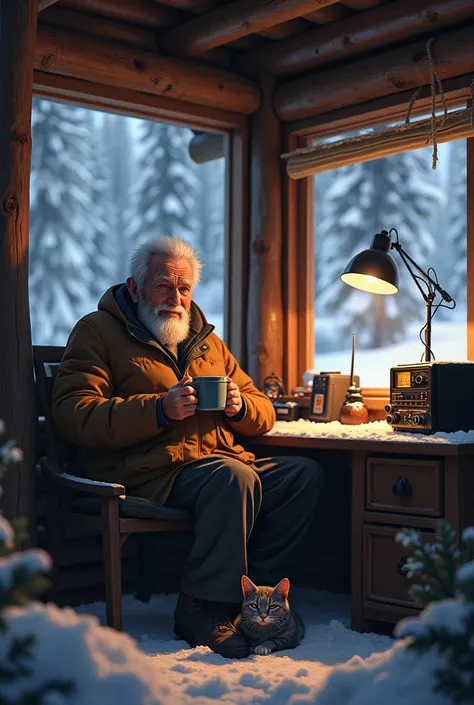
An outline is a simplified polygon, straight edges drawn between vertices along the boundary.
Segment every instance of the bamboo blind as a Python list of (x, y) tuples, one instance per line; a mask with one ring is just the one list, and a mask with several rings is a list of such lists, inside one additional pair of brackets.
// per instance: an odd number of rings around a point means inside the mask
[[(370, 161), (394, 154), (418, 149), (433, 144), (433, 119), (429, 118), (415, 122), (389, 128), (366, 135), (349, 138), (334, 142), (295, 150), (290, 153), (281, 155), (286, 161), (287, 175), (296, 180), (311, 175), (357, 163)], [(437, 143), (441, 143), (474, 136), (473, 112), (471, 108), (465, 108), (436, 119), (435, 139)]]

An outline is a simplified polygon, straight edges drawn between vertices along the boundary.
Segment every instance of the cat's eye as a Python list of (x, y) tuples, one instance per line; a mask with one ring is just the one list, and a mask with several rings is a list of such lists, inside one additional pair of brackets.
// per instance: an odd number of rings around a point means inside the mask
[(258, 609), (258, 605), (255, 603), (251, 603), (249, 606), (253, 609)]
[(278, 605), (274, 604), (271, 604), (269, 607), (270, 610), (273, 610), (278, 608)]

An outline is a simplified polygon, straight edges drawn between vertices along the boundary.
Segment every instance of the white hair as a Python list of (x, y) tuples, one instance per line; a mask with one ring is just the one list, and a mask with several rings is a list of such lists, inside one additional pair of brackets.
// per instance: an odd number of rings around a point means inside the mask
[(153, 255), (159, 255), (169, 259), (187, 259), (193, 271), (193, 286), (199, 282), (202, 265), (195, 249), (192, 245), (179, 237), (166, 235), (162, 234), (150, 239), (139, 245), (131, 256), (129, 269), (130, 275), (136, 282), (140, 291), (142, 290), (146, 279), (149, 263)]

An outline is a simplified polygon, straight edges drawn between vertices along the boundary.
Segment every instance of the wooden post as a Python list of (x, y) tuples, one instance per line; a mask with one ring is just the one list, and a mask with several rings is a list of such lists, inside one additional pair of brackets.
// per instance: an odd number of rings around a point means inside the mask
[(0, 232), (0, 319), (2, 323), (2, 333), (0, 337), (0, 417), (6, 424), (8, 438), (14, 439), (23, 452), (24, 458), (21, 463), (10, 468), (2, 481), (4, 492), (1, 502), (2, 511), (7, 517), (24, 516), (28, 521), (29, 541), (34, 543), (35, 521), (35, 467), (34, 460), (36, 423), (28, 294), (29, 192), (31, 158), (31, 121), (33, 65), (38, 7), (38, 0), (23, 0), (19, 2), (0, 2), (0, 24), (2, 31), (0, 46), (0, 63), (2, 75), (0, 134), (0, 199), (1, 209)]
[(263, 94), (261, 107), (251, 122), (250, 226), (249, 269), (249, 282), (247, 320), (247, 369), (257, 386), (261, 387), (265, 376), (273, 373), (283, 376), (283, 322), (282, 299), (282, 207), (280, 154), (281, 146), (281, 135), (280, 124), (272, 105), (274, 80), (266, 76), (262, 83)]

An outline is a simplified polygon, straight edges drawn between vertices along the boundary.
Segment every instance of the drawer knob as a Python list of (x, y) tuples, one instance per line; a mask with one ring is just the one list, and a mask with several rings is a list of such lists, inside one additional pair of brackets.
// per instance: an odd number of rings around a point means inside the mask
[(404, 569), (404, 567), (408, 561), (408, 557), (406, 556), (402, 556), (399, 560), (397, 564), (396, 571), (399, 575), (406, 577), (407, 577), (407, 575)]
[(403, 476), (398, 478), (395, 484), (393, 485), (392, 490), (393, 494), (397, 496), (408, 496), (412, 494), (412, 487), (410, 482), (408, 478)]

